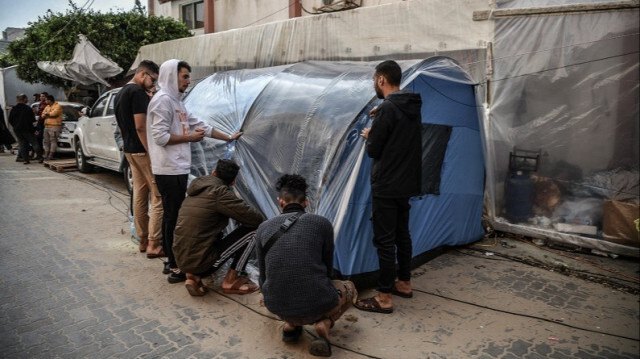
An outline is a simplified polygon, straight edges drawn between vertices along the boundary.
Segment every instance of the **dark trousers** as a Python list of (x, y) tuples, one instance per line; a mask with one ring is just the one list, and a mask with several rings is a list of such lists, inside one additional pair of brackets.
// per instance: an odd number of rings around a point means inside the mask
[(174, 239), (174, 231), (177, 223), (178, 213), (186, 194), (188, 179), (188, 174), (182, 175), (155, 175), (156, 183), (162, 198), (163, 213), (162, 224), (163, 249), (168, 258), (170, 268), (177, 268), (175, 257), (172, 250)]
[(16, 132), (16, 136), (18, 137), (19, 145), (19, 157), (28, 162), (30, 158), (29, 155), (29, 145), (33, 146), (34, 152), (39, 159), (42, 155), (42, 148), (39, 143), (35, 134), (31, 132), (27, 131), (26, 132)]
[(374, 196), (372, 200), (374, 237), (373, 242), (378, 251), (380, 272), (378, 282), (379, 291), (385, 293), (390, 293), (394, 284), (396, 276), (396, 253), (399, 268), (397, 274), (399, 280), (404, 281), (410, 281), (410, 274), (412, 254), (412, 244), (409, 229), (409, 220), (410, 206), (408, 202), (409, 198), (382, 198)]
[(195, 274), (202, 277), (208, 276), (214, 273), (230, 259), (232, 259), (231, 268), (240, 272), (245, 270), (249, 258), (255, 246), (255, 228), (240, 226), (226, 236), (215, 241), (213, 245), (215, 253), (218, 257), (213, 266), (208, 270), (202, 273)]

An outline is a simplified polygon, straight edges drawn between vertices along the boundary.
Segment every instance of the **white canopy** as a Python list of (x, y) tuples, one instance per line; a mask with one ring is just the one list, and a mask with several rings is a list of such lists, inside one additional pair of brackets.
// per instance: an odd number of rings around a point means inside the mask
[(56, 61), (52, 62), (46, 61), (39, 61), (37, 64), (40, 69), (53, 75), (87, 85), (93, 84), (97, 82), (109, 87), (109, 85), (104, 79), (115, 76), (124, 71), (118, 64), (103, 56), (90, 41), (89, 42), (84, 34), (78, 34), (79, 41), (74, 50), (72, 59), (69, 61)]

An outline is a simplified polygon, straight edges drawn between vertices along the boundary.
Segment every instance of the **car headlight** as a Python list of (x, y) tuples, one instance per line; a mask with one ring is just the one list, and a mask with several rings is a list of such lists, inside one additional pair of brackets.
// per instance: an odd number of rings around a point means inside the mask
[(68, 133), (72, 133), (75, 129), (76, 128), (76, 124), (74, 123), (65, 123), (65, 124), (63, 127), (62, 132)]

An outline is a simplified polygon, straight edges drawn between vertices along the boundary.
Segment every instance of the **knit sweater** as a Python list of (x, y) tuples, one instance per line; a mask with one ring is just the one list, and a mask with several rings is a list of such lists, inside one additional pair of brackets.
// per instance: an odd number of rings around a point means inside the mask
[(265, 257), (262, 248), (284, 222), (302, 207), (296, 204), (285, 207), (284, 213), (261, 224), (257, 231), (256, 237), (257, 245), (256, 249), (260, 268), (260, 278), (259, 282), (267, 309), (277, 315), (287, 318), (306, 318), (320, 316), (338, 305), (339, 298), (330, 278), (334, 253), (333, 228), (330, 222), (324, 217), (313, 214), (302, 214), (294, 224), (271, 247)]

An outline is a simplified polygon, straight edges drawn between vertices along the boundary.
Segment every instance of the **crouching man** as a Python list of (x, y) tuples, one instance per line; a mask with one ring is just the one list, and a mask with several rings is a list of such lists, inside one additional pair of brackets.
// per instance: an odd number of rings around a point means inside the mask
[[(248, 294), (258, 290), (258, 286), (247, 278), (239, 275), (244, 271), (249, 257), (255, 245), (254, 237), (256, 228), (264, 219), (259, 213), (235, 195), (231, 188), (235, 183), (239, 168), (235, 162), (228, 160), (219, 160), (213, 174), (194, 179), (187, 190), (188, 197), (186, 197), (179, 211), (174, 237), (173, 249), (178, 267), (188, 277), (184, 285), (191, 296), (201, 296), (207, 293), (200, 278), (213, 274), (228, 260), (232, 258), (232, 264), (222, 283), (222, 291), (229, 294)], [(227, 227), (230, 217), (239, 225), (234, 231), (223, 237), (222, 231)]]
[(264, 297), (264, 303), (267, 309), (278, 316), (285, 322), (282, 338), (284, 342), (296, 342), (302, 332), (302, 325), (313, 324), (319, 337), (311, 343), (309, 350), (312, 355), (321, 356), (331, 356), (331, 347), (329, 341), (330, 330), (334, 323), (352, 304), (357, 296), (357, 292), (353, 283), (349, 281), (330, 280), (334, 251), (333, 231), (332, 224), (325, 218), (318, 215), (305, 213), (305, 208), (308, 204), (306, 196), (307, 185), (305, 179), (298, 175), (284, 175), (277, 181), (278, 201), (282, 209), (282, 214), (263, 223), (258, 229), (256, 235), (256, 251), (258, 256), (260, 271), (259, 283)]

